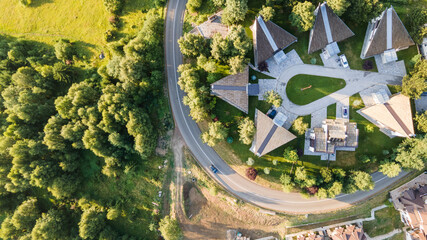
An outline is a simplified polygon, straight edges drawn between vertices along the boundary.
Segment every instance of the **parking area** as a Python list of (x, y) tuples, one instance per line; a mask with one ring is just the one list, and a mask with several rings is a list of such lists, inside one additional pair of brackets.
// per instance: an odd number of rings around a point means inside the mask
[(384, 64), (383, 62), (382, 64), (381, 56), (379, 55), (375, 55), (375, 59), (377, 67), (379, 73), (387, 74), (396, 76), (400, 76), (402, 77), (406, 75), (406, 70), (405, 65), (403, 60), (389, 63)]
[(371, 106), (376, 104), (375, 102), (372, 94), (375, 93), (379, 92), (383, 90), (387, 93), (388, 96), (391, 96), (391, 93), (387, 85), (383, 84), (378, 84), (380, 85), (375, 85), (371, 87), (361, 91), (359, 93), (365, 106), (366, 107)]

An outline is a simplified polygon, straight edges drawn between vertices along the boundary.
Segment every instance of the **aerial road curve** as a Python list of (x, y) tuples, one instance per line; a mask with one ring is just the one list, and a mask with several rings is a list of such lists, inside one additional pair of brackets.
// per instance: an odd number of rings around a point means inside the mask
[[(201, 132), (198, 126), (189, 115), (189, 108), (182, 103), (183, 93), (177, 84), (178, 78), (177, 68), (182, 62), (182, 56), (177, 41), (182, 35), (184, 14), (185, 10), (186, 0), (169, 0), (168, 4), (165, 27), (165, 54), (167, 78), (168, 84), (169, 98), (176, 126), (181, 133), (188, 147), (202, 167), (220, 184), (232, 194), (245, 201), (263, 208), (283, 212), (301, 214), (325, 212), (345, 208), (350, 206), (355, 203), (365, 199), (379, 192), (404, 176), (406, 173), (402, 173), (398, 176), (394, 178), (387, 178), (379, 172), (372, 174), (375, 183), (375, 187), (372, 191), (362, 192), (360, 191), (353, 194), (342, 194), (333, 199), (325, 199), (319, 200), (315, 198), (307, 199), (302, 198), (299, 193), (287, 193), (263, 187), (249, 180), (235, 172), (230, 166), (223, 161), (213, 149), (202, 142), (200, 136)], [(218, 173), (214, 174), (208, 169), (212, 163), (218, 168)]]

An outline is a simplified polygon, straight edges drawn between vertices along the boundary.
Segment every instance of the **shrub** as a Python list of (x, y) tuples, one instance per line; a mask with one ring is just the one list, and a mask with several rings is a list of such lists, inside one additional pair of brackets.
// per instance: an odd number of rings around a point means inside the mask
[(307, 193), (311, 194), (309, 195), (314, 195), (319, 191), (319, 187), (317, 186), (311, 186), (306, 188)]
[(278, 163), (278, 161), (277, 160), (273, 160), (272, 163), (275, 167)]
[(297, 118), (294, 122), (292, 126), (293, 130), (294, 130), (299, 134), (297, 135), (301, 135), (304, 134), (306, 130), (308, 127), (308, 123), (304, 123), (303, 118), (304, 117), (301, 117)]
[(282, 96), (281, 98), (280, 94), (273, 90), (266, 92), (263, 97), (264, 97), (265, 101), (269, 103), (274, 105), (276, 108), (280, 107), (283, 101)]
[(25, 6), (30, 6), (32, 2), (32, 0), (20, 0), (20, 3)]
[(356, 108), (360, 106), (362, 103), (362, 101), (360, 100), (354, 100), (352, 104), (352, 106)]
[(365, 131), (369, 133), (375, 132), (374, 131), (374, 125), (370, 124), (369, 124), (365, 126)]
[(252, 166), (255, 162), (253, 158), (249, 157), (247, 161), (246, 160), (246, 164), (249, 166)]
[(363, 62), (363, 66), (362, 66), (364, 70), (369, 70), (373, 69), (373, 62), (370, 60), (366, 60)]
[(264, 173), (268, 175), (270, 174), (270, 168), (266, 167), (264, 169)]
[(258, 69), (261, 71), (265, 71), (264, 72), (268, 71), (268, 66), (267, 62), (264, 61), (262, 62), (258, 65)]
[(387, 155), (390, 154), (389, 150), (383, 150), (382, 153), (383, 155)]
[(255, 180), (257, 176), (258, 173), (256, 169), (252, 167), (250, 167), (246, 169), (246, 177), (247, 175), (248, 179), (252, 180)]
[(216, 196), (218, 193), (218, 188), (216, 186), (212, 186), (209, 190), (209, 191), (212, 196)]
[(104, 40), (108, 42), (109, 42), (116, 39), (117, 32), (114, 30), (107, 30), (104, 34)]
[(110, 25), (114, 28), (118, 28), (119, 26), (120, 19), (117, 15), (113, 15), (109, 17), (109, 21)]

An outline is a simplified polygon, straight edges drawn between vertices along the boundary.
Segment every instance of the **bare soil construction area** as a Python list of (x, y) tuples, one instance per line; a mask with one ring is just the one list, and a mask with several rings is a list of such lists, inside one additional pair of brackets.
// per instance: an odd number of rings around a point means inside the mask
[(285, 225), (282, 217), (269, 215), (259, 212), (258, 208), (252, 206), (244, 203), (236, 199), (217, 186), (204, 171), (200, 169), (188, 151), (185, 150), (183, 166), (183, 188), (182, 186), (183, 211), (178, 211), (180, 223), (184, 233), (184, 239), (226, 239), (226, 232), (230, 229), (236, 229), (244, 235), (253, 239), (270, 236), (274, 236), (279, 238), (284, 236)]
[(265, 215), (250, 207), (241, 206), (233, 199), (220, 193), (213, 197), (207, 189), (200, 189), (194, 184), (188, 182), (184, 184), (184, 197), (185, 211), (187, 216), (181, 223), (184, 233), (185, 239), (225, 239), (227, 229), (236, 229), (246, 236), (253, 238), (259, 238), (269, 236), (274, 236), (279, 237), (278, 231), (283, 220), (279, 217)]

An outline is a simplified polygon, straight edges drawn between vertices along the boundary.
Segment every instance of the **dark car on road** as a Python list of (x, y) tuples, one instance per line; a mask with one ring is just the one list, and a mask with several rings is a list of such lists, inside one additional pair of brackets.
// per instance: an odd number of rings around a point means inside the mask
[(218, 170), (212, 163), (210, 167), (210, 168), (213, 173), (217, 173), (218, 171)]

